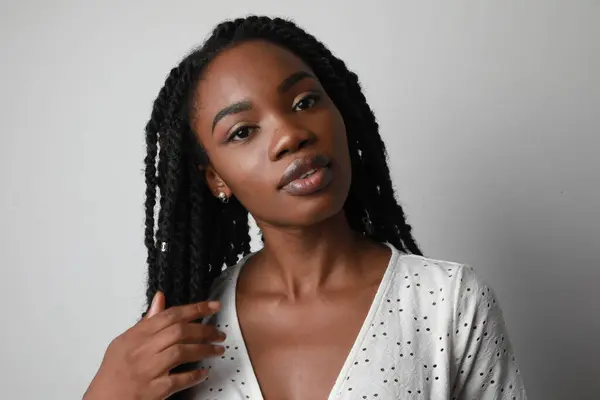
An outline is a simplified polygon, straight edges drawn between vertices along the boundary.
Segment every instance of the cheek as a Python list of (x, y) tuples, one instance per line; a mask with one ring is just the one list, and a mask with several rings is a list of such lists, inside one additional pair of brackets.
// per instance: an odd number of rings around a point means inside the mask
[(259, 204), (264, 203), (275, 189), (276, 181), (274, 177), (269, 175), (268, 156), (266, 145), (258, 140), (247, 145), (241, 145), (231, 149), (224, 154), (219, 164), (221, 168), (217, 168), (221, 176), (236, 198), (250, 211)]

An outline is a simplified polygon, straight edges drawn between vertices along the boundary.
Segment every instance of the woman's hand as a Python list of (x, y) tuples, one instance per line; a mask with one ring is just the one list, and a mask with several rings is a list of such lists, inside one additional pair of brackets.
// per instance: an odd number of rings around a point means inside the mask
[(103, 400), (108, 399), (131, 400), (163, 400), (175, 393), (191, 387), (206, 379), (208, 371), (202, 369), (170, 374), (171, 369), (183, 364), (196, 362), (205, 358), (223, 354), (224, 350), (223, 346), (210, 344), (216, 342), (223, 342), (225, 335), (212, 326), (192, 322), (202, 317), (214, 314), (219, 308), (219, 302), (204, 302), (174, 307), (165, 310), (165, 298), (163, 293), (159, 292), (155, 295), (150, 309), (144, 319), (113, 340), (106, 351), (100, 367), (84, 396), (83, 400)]

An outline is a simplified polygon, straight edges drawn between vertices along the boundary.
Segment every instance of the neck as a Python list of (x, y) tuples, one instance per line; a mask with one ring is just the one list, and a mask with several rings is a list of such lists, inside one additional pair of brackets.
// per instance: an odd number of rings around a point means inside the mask
[(265, 224), (259, 224), (265, 239), (265, 246), (257, 255), (255, 276), (260, 275), (260, 289), (272, 292), (278, 292), (291, 299), (301, 297), (312, 294), (323, 287), (332, 285), (336, 286), (343, 280), (347, 280), (349, 273), (354, 272), (354, 277), (360, 267), (361, 253), (366, 247), (374, 245), (370, 241), (350, 228), (343, 211), (335, 216), (316, 225), (300, 228), (285, 228), (269, 226)]

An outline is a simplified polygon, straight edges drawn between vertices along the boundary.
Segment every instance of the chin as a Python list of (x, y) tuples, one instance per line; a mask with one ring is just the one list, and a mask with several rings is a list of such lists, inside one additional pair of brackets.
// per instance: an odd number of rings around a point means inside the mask
[(337, 215), (343, 211), (347, 195), (345, 194), (333, 191), (325, 191), (322, 193), (316, 193), (309, 196), (292, 197), (287, 205), (281, 209), (290, 210), (283, 217), (288, 226), (308, 227), (319, 224)]
[(344, 214), (344, 208), (350, 189), (350, 178), (348, 175), (348, 179), (334, 180), (332, 184), (321, 190), (307, 195), (291, 195), (282, 191), (278, 195), (273, 197), (271, 202), (261, 204), (255, 210), (262, 209), (260, 213), (251, 213), (255, 218), (275, 227), (296, 228), (306, 228), (323, 223), (341, 213)]

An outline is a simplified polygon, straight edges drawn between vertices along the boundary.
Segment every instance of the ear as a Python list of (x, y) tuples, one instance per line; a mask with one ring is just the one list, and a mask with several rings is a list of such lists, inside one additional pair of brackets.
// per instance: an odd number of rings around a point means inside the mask
[(212, 193), (215, 197), (219, 197), (219, 193), (225, 193), (226, 197), (230, 198), (232, 195), (231, 191), (227, 185), (222, 179), (210, 163), (208, 166), (200, 168), (200, 172), (204, 173), (206, 181)]

